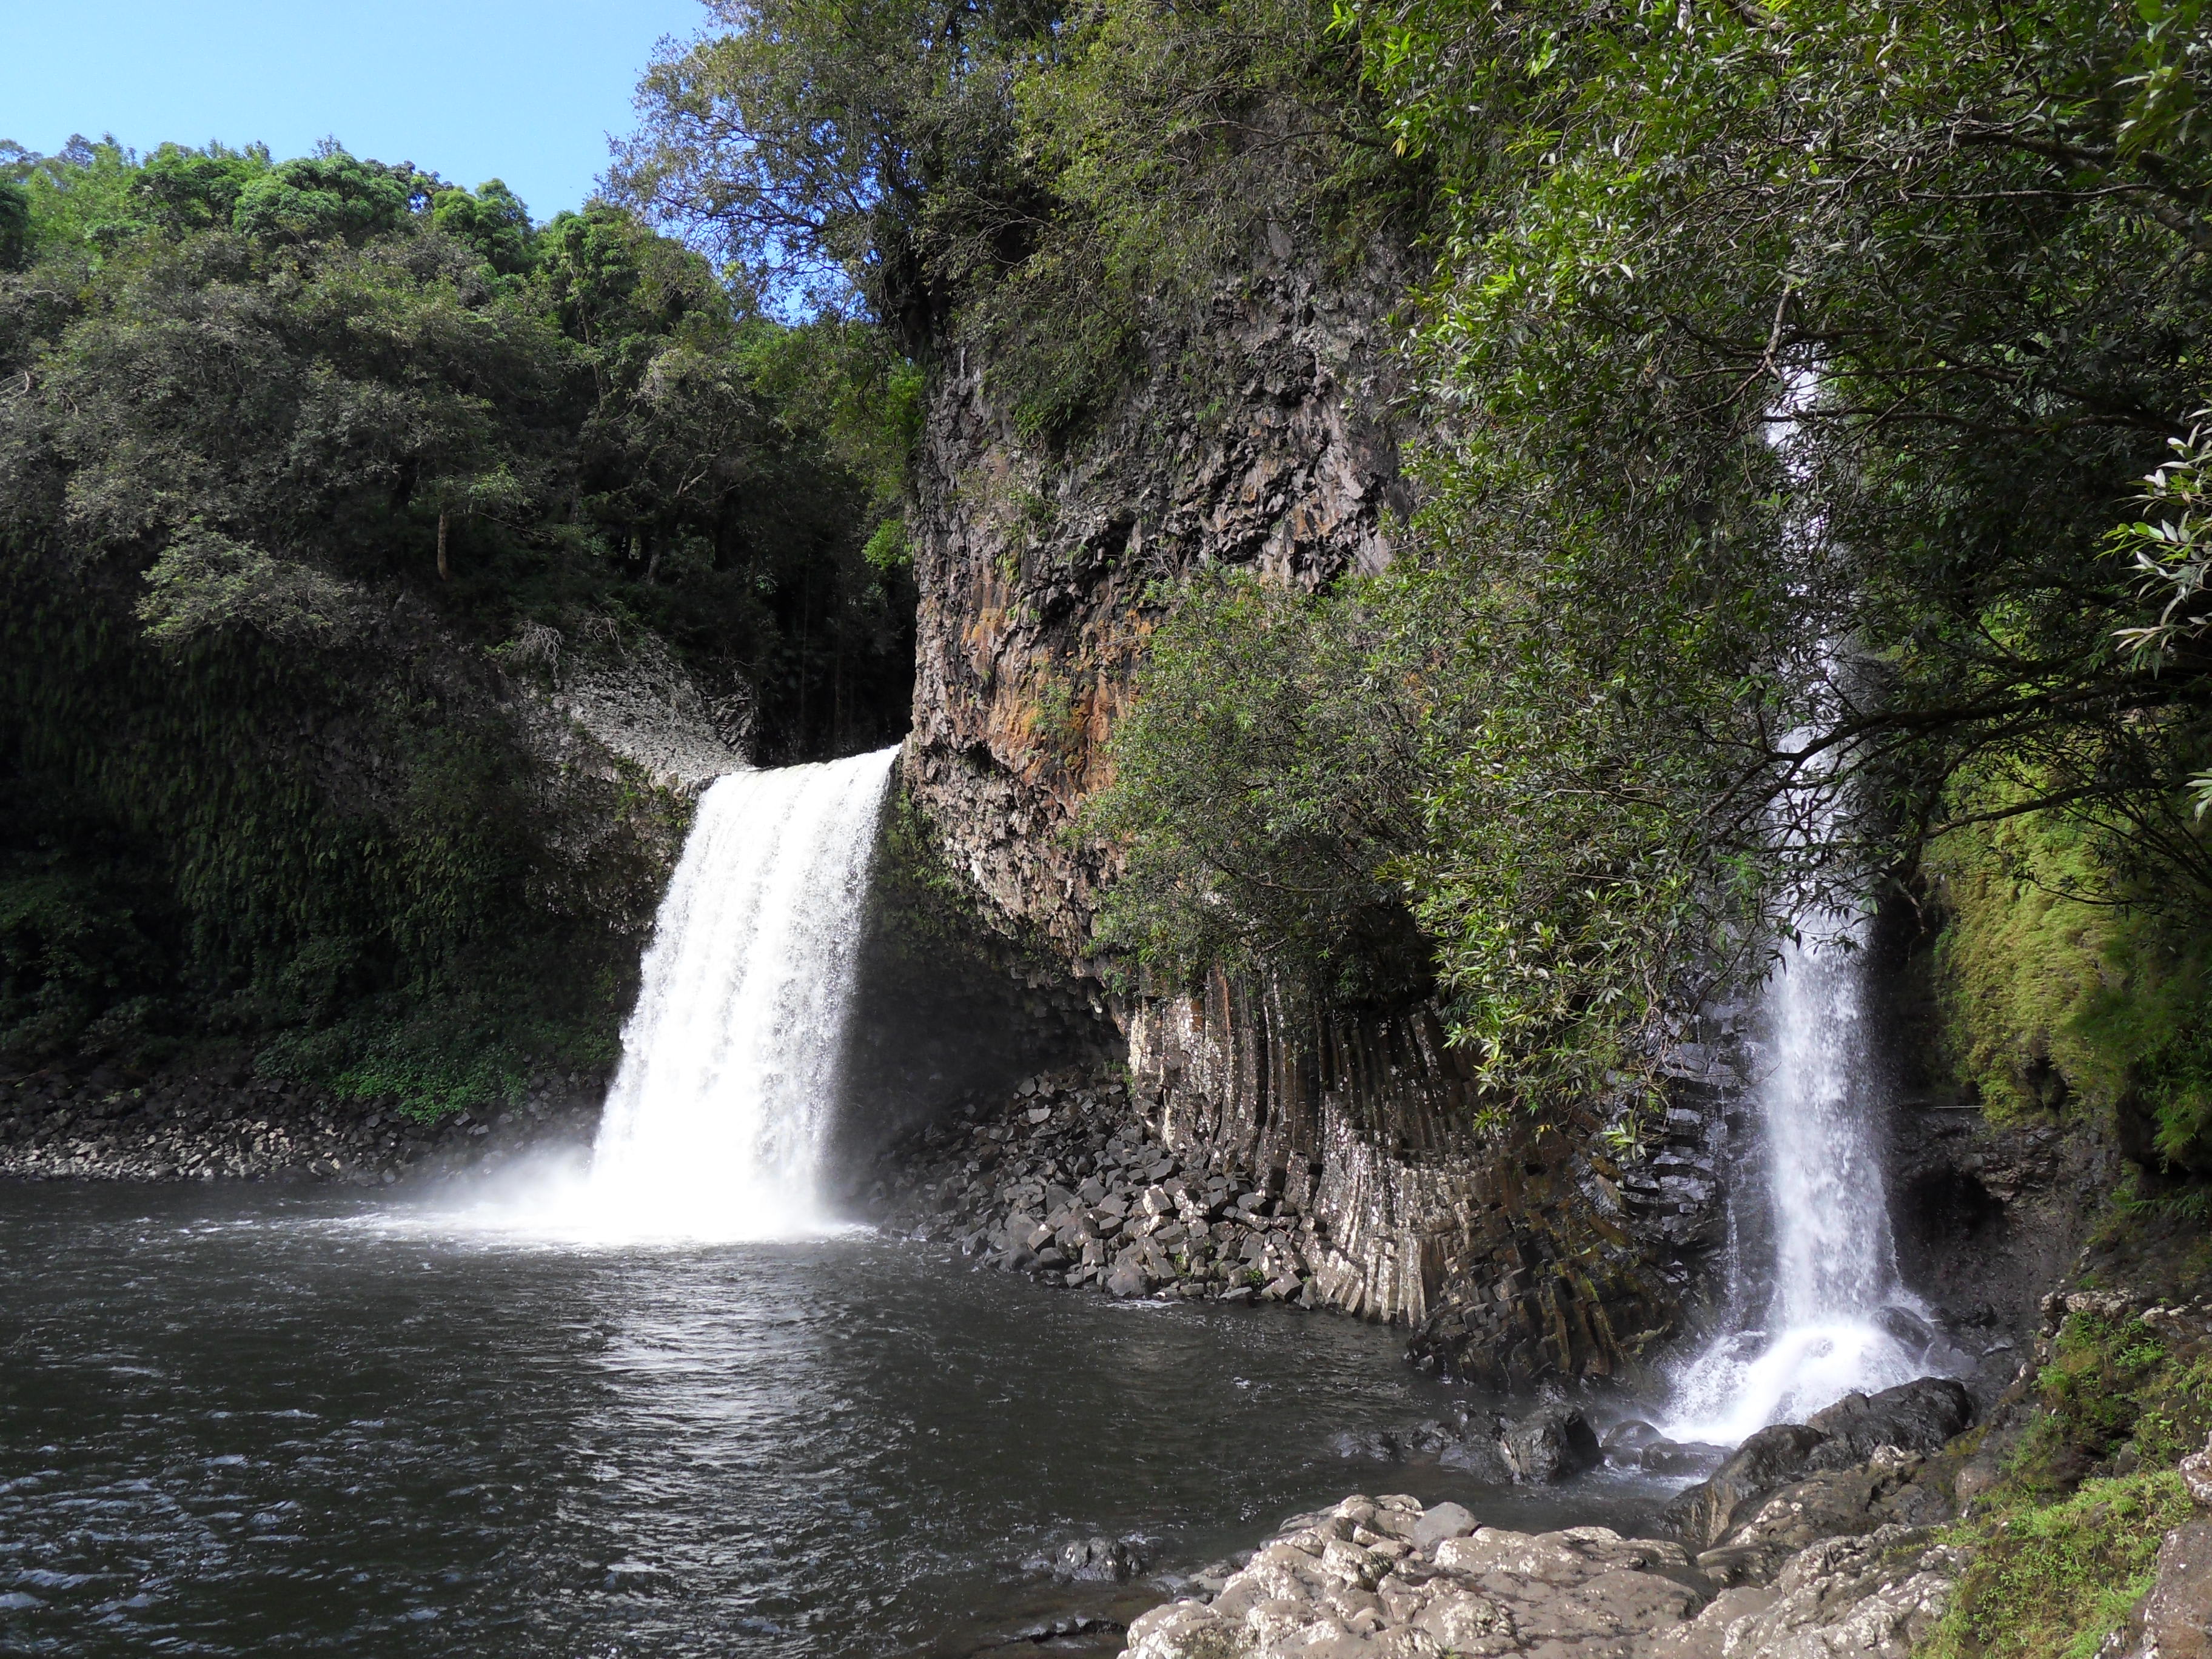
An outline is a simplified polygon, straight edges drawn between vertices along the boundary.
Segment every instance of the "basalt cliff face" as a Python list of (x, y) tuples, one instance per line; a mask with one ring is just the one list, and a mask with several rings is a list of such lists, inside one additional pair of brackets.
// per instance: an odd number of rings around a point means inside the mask
[(937, 823), (951, 860), (1006, 917), (1079, 966), (1086, 961), (1101, 869), (1097, 855), (1062, 836), (1081, 799), (1103, 781), (1103, 742), (1128, 698), (1132, 673), (1176, 584), (1205, 566), (1256, 568), (1279, 580), (1314, 587), (1351, 568), (1379, 568), (1389, 558), (1389, 514), (1405, 506), (1389, 410), (1398, 390), (1388, 317), (1403, 289), (1400, 264), (1379, 252), (1359, 271), (1330, 281), (1279, 234), (1244, 281), (1224, 285), (1091, 430), (1055, 443), (1024, 440), (980, 353), (952, 353), (929, 405), (912, 537), (920, 599), (914, 720), (904, 769), (908, 789)]
[[(1389, 317), (1405, 291), (1405, 263), (1382, 251), (1351, 272), (1307, 257), (1277, 231), (1245, 277), (1217, 289), (1211, 304), (1086, 434), (1054, 444), (1024, 441), (986, 362), (953, 353), (930, 404), (912, 538), (921, 599), (914, 724), (902, 770), (908, 795), (932, 823), (945, 860), (1006, 926), (1086, 978), (1106, 854), (1067, 833), (1082, 801), (1105, 781), (1105, 739), (1130, 699), (1133, 674), (1176, 585), (1209, 567), (1241, 567), (1309, 588), (1389, 562), (1392, 520), (1409, 505), (1391, 414), (1401, 388)], [(1431, 1008), (1355, 1015), (1322, 1008), (1267, 987), (1218, 977), (1195, 994), (1144, 997), (1112, 1005), (1129, 1054), (1133, 1106), (1169, 1147), (1231, 1158), (1294, 1189), (1313, 1228), (1313, 1289), (1329, 1306), (1417, 1327), (1416, 1351), (1437, 1364), (1504, 1381), (1617, 1372), (1680, 1318), (1696, 1255), (1719, 1241), (1721, 1192), (1713, 1154), (1724, 1091), (1686, 1089), (1651, 1158), (1628, 1171), (1591, 1152), (1603, 1123), (1476, 1131), (1471, 1081)]]

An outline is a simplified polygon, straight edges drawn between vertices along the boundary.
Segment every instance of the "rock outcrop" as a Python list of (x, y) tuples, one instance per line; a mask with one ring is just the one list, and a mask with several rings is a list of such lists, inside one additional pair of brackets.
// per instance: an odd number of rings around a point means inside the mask
[(1024, 436), (987, 363), (957, 352), (932, 392), (908, 527), (919, 592), (914, 723), (907, 750), (908, 786), (935, 822), (953, 862), (1011, 922), (1051, 939), (1072, 963), (1087, 959), (1101, 866), (1097, 852), (1060, 836), (1084, 797), (1103, 780), (1103, 741), (1127, 700), (1131, 674), (1178, 580), (1204, 565), (1254, 568), (1310, 588), (1350, 568), (1377, 568), (1388, 559), (1387, 511), (1405, 505), (1389, 411), (1399, 386), (1389, 315), (1406, 291), (1407, 264), (1382, 244), (1348, 276), (1277, 232), (1247, 273), (1181, 324), (1158, 326), (1144, 369), (1094, 428), (1054, 441)]
[(2154, 1583), (2100, 1650), (2100, 1659), (2204, 1659), (2212, 1653), (2212, 1519), (2202, 1518), (2201, 1511), (2212, 1509), (2212, 1438), (2203, 1449), (2181, 1460), (2179, 1473), (2200, 1516), (2167, 1531), (2160, 1540)]
[(1623, 1537), (1605, 1527), (1578, 1527), (1536, 1535), (1476, 1525), (1465, 1509), (1445, 1504), (1426, 1511), (1410, 1497), (1349, 1498), (1328, 1512), (1296, 1517), (1234, 1571), (1201, 1586), (1210, 1593), (1154, 1609), (1133, 1623), (1124, 1659), (1427, 1659), (1527, 1654), (1567, 1659), (1904, 1659), (1943, 1615), (1964, 1561), (1923, 1531), (1891, 1525), (1863, 1536), (1822, 1541), (1793, 1557), (1771, 1584), (1725, 1588), (1698, 1570), (1678, 1542)]
[(1413, 1355), (1432, 1367), (1497, 1386), (1523, 1386), (1543, 1378), (1617, 1375), (1673, 1325), (1703, 1255), (1722, 1242), (1722, 1187), (1717, 1173), (1729, 1085), (1700, 1074), (1679, 1079), (1677, 1097), (1638, 1158), (1625, 1163), (1607, 1151), (1605, 1111), (1595, 1103), (1563, 1121), (1510, 1120), (1500, 1129), (1477, 1129), (1480, 1103), (1465, 1057), (1448, 1048), (1434, 1010), (1352, 1017), (1216, 973), (1199, 995), (1150, 1000), (1128, 1013), (1132, 1073), (1143, 1109), (1170, 1148), (1221, 1151), (1255, 1167), (1278, 1171), (1315, 1222), (1316, 1293), (1326, 1306), (1414, 1327)]
[[(1199, 1087), (1158, 1088), (1140, 1071), (1133, 1085), (1106, 1071), (1043, 1072), (1000, 1094), (975, 1091), (954, 1111), (890, 1147), (873, 1175), (877, 1213), (913, 1239), (946, 1242), (998, 1268), (1128, 1297), (1164, 1295), (1286, 1302), (1387, 1317), (1429, 1314), (1417, 1338), (1431, 1363), (1498, 1383), (1613, 1370), (1656, 1334), (1672, 1291), (1656, 1253), (1600, 1207), (1608, 1179), (1573, 1136), (1524, 1133), (1487, 1141), (1453, 1128), (1448, 1096), (1399, 1121), (1427, 1133), (1427, 1142), (1390, 1141), (1325, 1115), (1357, 1105), (1349, 1091), (1303, 1122), (1278, 1095), (1264, 1119), (1188, 1121), (1177, 1112), (1213, 1097)], [(1588, 1465), (1600, 1454), (1562, 1425), (1550, 1441), (1491, 1451), (1508, 1467)], [(1483, 1303), (1425, 1300), (1453, 1273), (1496, 1288)], [(1398, 1077), (1370, 1079), (1368, 1098), (1387, 1098), (1414, 1067), (1401, 1056)]]
[[(1869, 1530), (1899, 1516), (1878, 1506), (1920, 1461), (1965, 1431), (1974, 1419), (1973, 1401), (1966, 1389), (1954, 1380), (1928, 1376), (1870, 1395), (1851, 1394), (1799, 1425), (1775, 1425), (1761, 1430), (1743, 1443), (1709, 1479), (1683, 1491), (1667, 1509), (1666, 1518), (1677, 1534), (1694, 1548), (1766, 1552), (1802, 1548), (1814, 1537)], [(1950, 1518), (1948, 1503), (1938, 1515), (1924, 1502), (1911, 1519), (1916, 1525)], [(1741, 1562), (1727, 1569), (1741, 1574)]]

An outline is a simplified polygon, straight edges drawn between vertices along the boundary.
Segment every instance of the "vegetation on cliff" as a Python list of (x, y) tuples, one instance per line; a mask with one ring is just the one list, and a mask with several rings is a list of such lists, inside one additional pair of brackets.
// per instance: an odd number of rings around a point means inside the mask
[[(1170, 976), (1215, 963), (1288, 976), (1353, 1000), (1440, 993), (1499, 1098), (1534, 1103), (1643, 1066), (1662, 1022), (1713, 976), (1759, 971), (1775, 926), (1922, 881), (1925, 848), (1989, 842), (2008, 823), (2071, 847), (2068, 903), (2115, 908), (2177, 963), (2195, 959), (2212, 882), (2191, 781), (2207, 766), (2202, 509), (2194, 494), (2212, 185), (2203, 31), (2193, 4), (1990, 6), (1474, 5), (1460, 0), (1164, 8), (1129, 1), (851, 10), (805, 0), (728, 0), (720, 32), (659, 64), (621, 180), (639, 201), (713, 235), (762, 273), (875, 319), (921, 362), (974, 355), (1022, 442), (1067, 443), (1273, 238), (1347, 259), (1377, 234), (1417, 246), (1431, 263), (1406, 309), (1419, 502), (1391, 571), (1304, 596), (1206, 573), (1174, 595), (1091, 828), (1127, 859), (1105, 941)], [(2186, 1079), (2158, 1094), (2166, 1156), (2193, 1139)]]
[(767, 758), (865, 746), (902, 727), (910, 648), (903, 572), (864, 557), (913, 423), (896, 363), (832, 320), (796, 329), (766, 319), (695, 253), (604, 204), (538, 226), (496, 180), (473, 191), (336, 150), (279, 163), (263, 152), (76, 145), (57, 157), (9, 152), (0, 191), (0, 1051), (32, 1058), (77, 1048), (143, 1059), (207, 1038), (256, 1048), (264, 1067), (434, 1109), (507, 1090), (526, 1064), (596, 1062), (607, 1055), (681, 805), (568, 731), (550, 696), (593, 676), (690, 679), (728, 739)]
[[(1378, 860), (1429, 937), (1463, 1038), (1522, 1097), (1633, 1057), (1661, 1014), (1729, 950), (1808, 906), (1852, 904), (1958, 832), (2020, 818), (2078, 842), (2076, 898), (2186, 937), (2200, 928), (2212, 882), (2188, 781), (2207, 760), (2199, 531), (2175, 471), (2141, 483), (2162, 459), (2191, 463), (2211, 236), (2202, 216), (2212, 155), (2195, 102), (2206, 68), (2191, 9), (2087, 5), (2021, 16), (1978, 7), (1509, 8), (1424, 3), (1346, 9), (1399, 143), (1437, 169), (1436, 263), (1413, 335), (1435, 428), (1417, 463), (1425, 496), (1397, 568), (1362, 591), (1306, 601), (1316, 652), (1355, 653), (1352, 681), (1432, 753), (1331, 787), (1370, 801), (1395, 789), (1422, 834)], [(1203, 734), (1139, 725), (1121, 747), (1141, 946), (1206, 949), (1176, 918), (1198, 906), (1237, 908), (1265, 842), (1240, 843), (1238, 869), (1141, 809), (1160, 776), (1198, 766)], [(1277, 799), (1297, 761), (1217, 780), (1214, 791)], [(1206, 602), (1169, 625), (1161, 659), (1193, 647), (1217, 624)], [(1297, 966), (1299, 939), (1279, 930), (1274, 947)]]

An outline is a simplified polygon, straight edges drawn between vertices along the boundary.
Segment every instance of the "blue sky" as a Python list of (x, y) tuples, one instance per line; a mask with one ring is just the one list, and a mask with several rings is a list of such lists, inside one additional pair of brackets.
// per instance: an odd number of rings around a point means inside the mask
[(96, 139), (106, 132), (142, 152), (167, 139), (187, 143), (266, 142), (279, 158), (307, 153), (327, 135), (359, 155), (413, 162), (465, 186), (501, 177), (540, 220), (581, 204), (609, 163), (608, 137), (630, 129), (634, 87), (661, 36), (690, 37), (708, 21), (699, 0), (380, 0), (373, 5), (319, 0), (99, 0), (75, 5), (0, 0), (0, 137), (46, 153), (78, 132)]

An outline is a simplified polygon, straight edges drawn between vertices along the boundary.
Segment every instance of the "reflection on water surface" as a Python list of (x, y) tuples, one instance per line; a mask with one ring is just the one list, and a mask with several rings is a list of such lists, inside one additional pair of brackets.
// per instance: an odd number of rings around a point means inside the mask
[(1480, 1492), (1445, 1474), (1345, 1465), (1328, 1448), (1332, 1434), (1435, 1415), (1444, 1390), (1403, 1367), (1391, 1331), (1281, 1310), (1116, 1304), (965, 1269), (870, 1235), (684, 1249), (598, 1250), (460, 1236), (350, 1194), (55, 1185), (0, 1188), (0, 1651), (63, 1654), (846, 1655), (963, 1653), (1043, 1618), (1117, 1611), (1110, 1588), (1052, 1585), (1022, 1564), (1079, 1536), (1144, 1534), (1170, 1571), (1249, 1546), (1288, 1512), (1375, 1486), (1458, 1498), (1508, 1524), (1543, 1525), (1641, 1510), (1657, 1492), (1588, 1485), (1559, 1498)]

